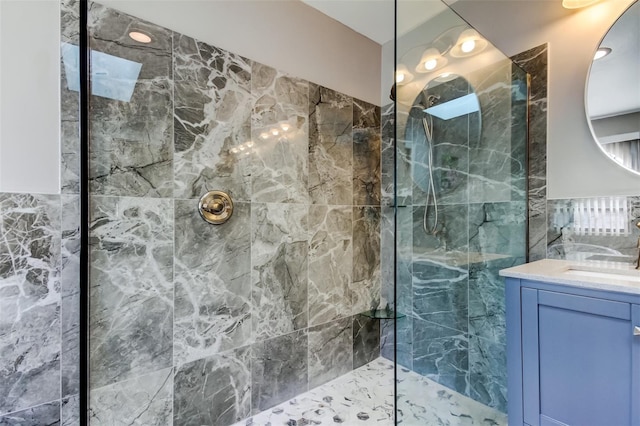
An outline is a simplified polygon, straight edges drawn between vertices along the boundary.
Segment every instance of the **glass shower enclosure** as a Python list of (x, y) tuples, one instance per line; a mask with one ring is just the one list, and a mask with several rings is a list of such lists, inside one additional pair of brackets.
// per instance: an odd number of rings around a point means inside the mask
[(507, 424), (507, 409), (504, 282), (498, 275), (498, 270), (526, 262), (527, 240), (527, 121), (528, 75), (444, 4), (430, 1), (416, 2), (398, 0), (397, 5), (396, 74), (392, 105), (384, 109), (383, 126), (392, 119), (396, 132), (387, 134), (382, 144), (395, 156), (383, 160), (384, 176), (396, 178), (386, 182), (386, 193), (396, 195), (384, 201), (385, 216), (396, 219), (384, 221), (388, 228), (395, 223), (395, 227), (382, 235), (395, 235), (395, 295), (392, 287), (384, 288), (382, 293), (394, 298), (398, 315), (395, 322), (396, 396), (398, 418), (411, 425), (460, 424), (463, 418), (482, 424)]
[[(85, 207), (86, 232), (83, 294), (88, 298), (80, 337), (70, 332), (66, 339), (86, 344), (86, 368), (62, 386), (80, 397), (68, 406), (86, 424), (195, 425), (358, 424), (363, 423), (416, 425), (457, 424), (470, 417), (506, 424), (506, 376), (503, 285), (498, 270), (526, 261), (527, 75), (440, 1), (396, 1), (395, 59), (395, 80), (387, 88), (393, 94), (379, 106), (290, 74), (174, 28), (170, 19), (153, 23), (136, 1), (62, 1), (63, 194), (69, 252), (79, 247), (75, 219)], [(78, 24), (84, 6), (90, 70), (78, 79)], [(85, 134), (77, 138), (79, 80), (89, 84)], [(216, 2), (157, 1), (177, 19), (182, 7), (216, 7)], [(79, 366), (77, 342), (63, 357), (63, 363)], [(77, 168), (79, 151), (87, 161)]]

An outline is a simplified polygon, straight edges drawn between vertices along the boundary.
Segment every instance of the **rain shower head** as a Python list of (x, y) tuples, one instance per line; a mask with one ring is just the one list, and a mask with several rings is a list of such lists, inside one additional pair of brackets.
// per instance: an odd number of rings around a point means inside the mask
[(420, 98), (417, 103), (412, 106), (409, 113), (410, 117), (417, 119), (422, 119), (425, 115), (427, 113), (427, 109), (432, 107), (440, 100), (440, 96), (436, 95), (427, 95), (422, 91)]

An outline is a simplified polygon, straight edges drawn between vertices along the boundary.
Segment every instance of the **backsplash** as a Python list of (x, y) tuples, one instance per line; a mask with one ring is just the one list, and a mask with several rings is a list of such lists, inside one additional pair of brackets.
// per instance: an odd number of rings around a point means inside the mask
[(640, 230), (636, 225), (640, 220), (640, 196), (633, 197), (606, 197), (582, 199), (556, 200), (547, 201), (548, 221), (547, 241), (548, 239), (547, 258), (575, 260), (587, 260), (605, 255), (611, 259), (626, 262), (635, 262), (638, 255), (638, 240), (640, 236)]

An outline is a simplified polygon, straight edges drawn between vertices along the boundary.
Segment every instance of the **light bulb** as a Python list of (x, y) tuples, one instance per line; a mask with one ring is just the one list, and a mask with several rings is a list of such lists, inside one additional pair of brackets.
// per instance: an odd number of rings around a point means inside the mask
[(603, 47), (597, 50), (594, 56), (594, 60), (597, 60), (602, 58), (606, 56), (611, 53), (612, 49), (611, 48)]
[(244, 151), (245, 149), (245, 147), (241, 145), (242, 146), (240, 146), (237, 148), (241, 151)]
[(412, 81), (413, 79), (413, 75), (407, 68), (404, 64), (398, 64), (396, 68), (395, 75), (395, 83), (399, 85), (403, 85), (408, 83)]
[(435, 69), (438, 63), (436, 59), (432, 59), (425, 61), (424, 66), (425, 69), (430, 71)]
[(234, 148), (229, 151), (234, 154), (238, 153), (238, 149), (236, 148)]
[(260, 138), (265, 140), (269, 138), (269, 134), (266, 132), (264, 132), (260, 134)]
[(471, 39), (471, 40), (464, 41), (461, 45), (461, 51), (465, 53), (469, 53), (473, 51), (475, 47), (476, 43), (475, 40)]
[(281, 123), (280, 126), (283, 131), (286, 132), (290, 129), (290, 124), (288, 123)]
[(273, 129), (272, 128), (271, 133), (273, 136), (277, 136), (279, 135), (279, 131), (277, 129)]

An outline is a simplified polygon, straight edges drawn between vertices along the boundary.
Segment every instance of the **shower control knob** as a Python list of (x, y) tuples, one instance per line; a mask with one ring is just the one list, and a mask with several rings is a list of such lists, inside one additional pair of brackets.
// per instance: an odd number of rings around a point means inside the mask
[(210, 191), (201, 197), (199, 204), (199, 212), (202, 218), (208, 223), (217, 225), (225, 223), (231, 216), (233, 212), (233, 203), (230, 197), (226, 192), (220, 191)]

